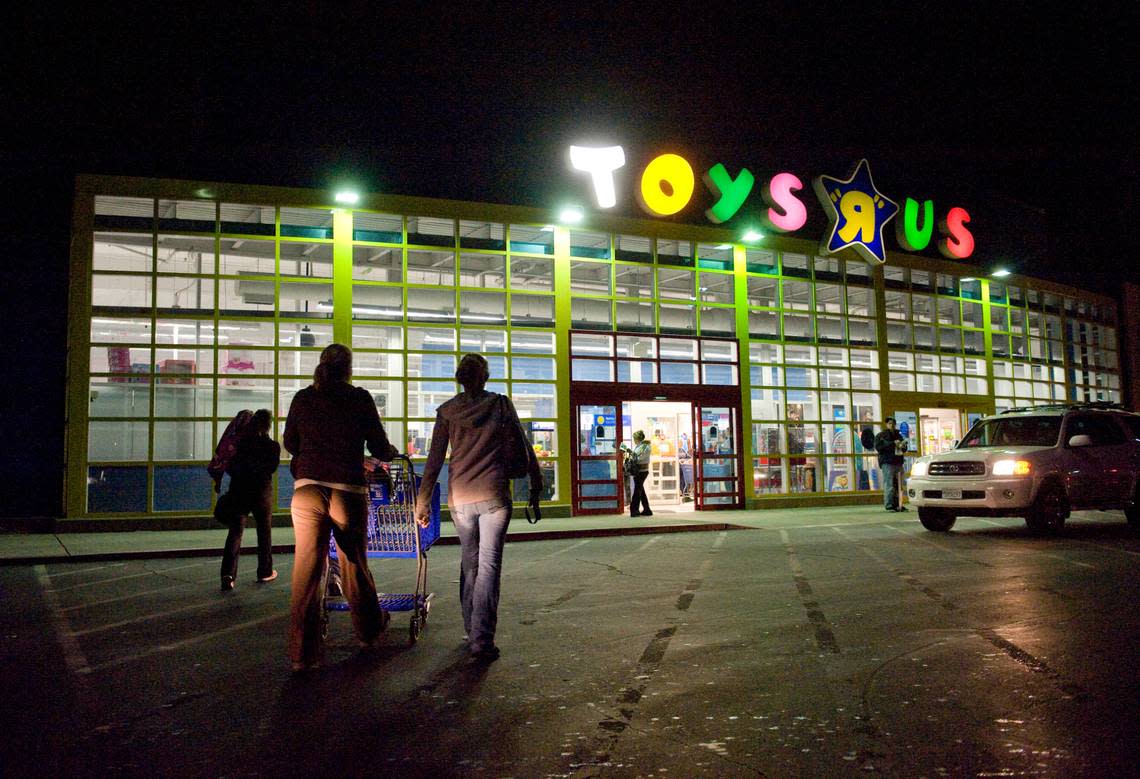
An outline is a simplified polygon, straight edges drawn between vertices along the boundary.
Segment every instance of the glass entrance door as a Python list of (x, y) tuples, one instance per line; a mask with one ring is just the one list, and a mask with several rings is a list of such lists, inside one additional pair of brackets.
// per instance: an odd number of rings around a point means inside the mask
[(951, 449), (963, 436), (962, 421), (962, 413), (959, 409), (937, 408), (919, 408), (919, 434), (920, 454), (925, 455), (936, 454)]
[(693, 407), (695, 471), (695, 501), (698, 509), (721, 509), (742, 507), (742, 494), (739, 470), (739, 434), (737, 409), (730, 407), (703, 406), (695, 403)]
[(572, 490), (575, 514), (615, 514), (623, 511), (624, 499), (619, 493), (619, 459), (617, 455), (620, 433), (616, 405), (589, 405), (583, 404), (576, 407), (575, 417), (577, 446), (576, 472)]

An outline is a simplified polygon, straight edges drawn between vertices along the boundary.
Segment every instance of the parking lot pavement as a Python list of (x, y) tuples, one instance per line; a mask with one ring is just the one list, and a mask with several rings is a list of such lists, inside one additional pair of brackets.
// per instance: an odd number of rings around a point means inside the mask
[[(1081, 515), (1060, 538), (1033, 537), (1017, 520), (960, 520), (952, 534), (928, 534), (910, 517), (859, 509), (839, 516), (817, 510), (740, 519), (708, 532), (656, 532), (614, 537), (565, 536), (507, 546), (497, 642), (504, 654), (490, 666), (471, 665), (463, 652), (456, 582), (458, 547), (441, 545), (430, 550), (429, 586), (436, 594), (428, 628), (418, 643), (409, 644), (407, 614), (396, 614), (379, 650), (359, 649), (345, 614), (334, 613), (322, 669), (308, 677), (291, 677), (283, 650), (292, 555), (277, 555), (278, 582), (256, 585), (252, 558), (243, 558), (236, 591), (217, 591), (217, 557), (58, 561), (0, 567), (4, 603), (0, 755), (8, 773), (220, 776), (294, 775), (733, 776), (941, 775), (1129, 776), (1139, 754), (1133, 738), (1140, 714), (1140, 686), (1129, 648), (1140, 638), (1140, 619), (1129, 595), (1138, 590), (1140, 541), (1117, 513)], [(386, 558), (372, 563), (381, 590), (404, 591), (414, 582), (414, 563)]]

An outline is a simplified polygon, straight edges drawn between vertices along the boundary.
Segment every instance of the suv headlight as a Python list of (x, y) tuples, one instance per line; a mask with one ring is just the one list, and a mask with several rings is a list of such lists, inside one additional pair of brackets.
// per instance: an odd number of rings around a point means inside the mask
[(993, 463), (992, 473), (996, 476), (1028, 476), (1031, 472), (1031, 466), (1030, 462), (1022, 460), (1000, 460)]
[(929, 462), (920, 460), (914, 463), (912, 467), (911, 474), (912, 477), (917, 477), (926, 476), (928, 472)]

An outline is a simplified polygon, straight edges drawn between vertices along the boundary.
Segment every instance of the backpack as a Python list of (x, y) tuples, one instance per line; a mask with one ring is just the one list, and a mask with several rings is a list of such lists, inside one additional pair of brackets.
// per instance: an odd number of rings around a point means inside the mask
[(863, 428), (860, 435), (860, 442), (864, 450), (873, 452), (875, 443), (875, 436), (870, 426)]
[(253, 416), (253, 412), (247, 409), (243, 409), (237, 413), (227, 426), (220, 438), (211, 461), (207, 467), (208, 472), (215, 484), (216, 491), (220, 487), (222, 479), (237, 449), (238, 444)]

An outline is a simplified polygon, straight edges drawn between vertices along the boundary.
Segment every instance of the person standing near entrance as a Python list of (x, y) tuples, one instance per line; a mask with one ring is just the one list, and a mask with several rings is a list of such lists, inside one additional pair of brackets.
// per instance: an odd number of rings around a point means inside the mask
[[(463, 356), (454, 377), (464, 390), (438, 407), (430, 448), (416, 502), (415, 519), (422, 528), (428, 526), (432, 493), (438, 480), (449, 445), (451, 450), (448, 484), (448, 503), (461, 545), (460, 600), (468, 650), (476, 663), (491, 663), (499, 657), (499, 649), (494, 643), (500, 594), (503, 548), (513, 509), (510, 478), (506, 474), (502, 452), (503, 435), (513, 433), (526, 437), (511, 399), (485, 389), (489, 376), (489, 365), (483, 356), (471, 353)], [(526, 447), (530, 485), (529, 503), (537, 509), (543, 489), (542, 473), (532, 446)]]
[(649, 474), (651, 457), (651, 444), (646, 441), (644, 432), (639, 430), (633, 433), (634, 448), (630, 449), (623, 443), (621, 448), (629, 454), (628, 461), (632, 464), (634, 486), (630, 502), (631, 517), (646, 516), (652, 516), (644, 485)]
[(904, 461), (903, 453), (907, 450), (906, 439), (897, 431), (894, 417), (888, 417), (885, 421), (885, 429), (875, 436), (874, 444), (882, 476), (884, 501), (885, 510), (895, 512), (909, 510), (900, 502), (899, 483)]

